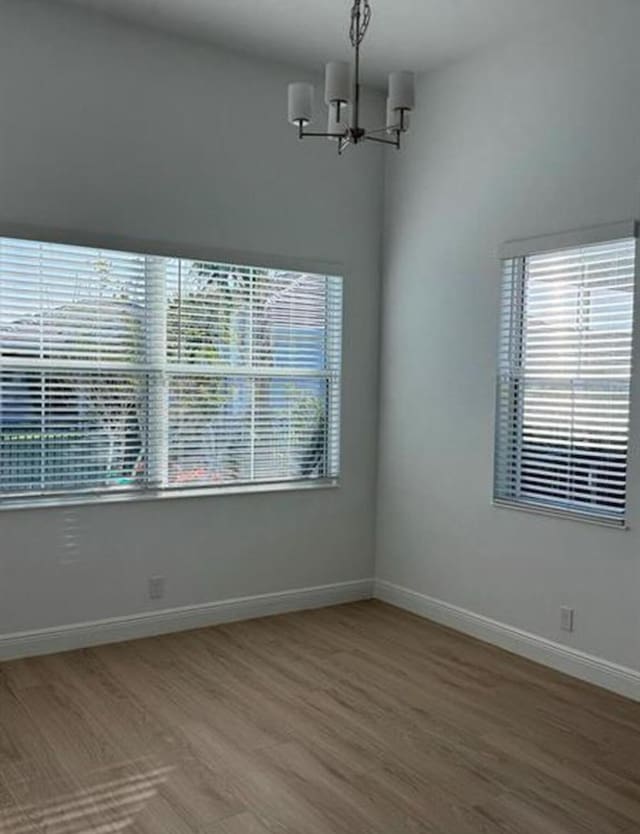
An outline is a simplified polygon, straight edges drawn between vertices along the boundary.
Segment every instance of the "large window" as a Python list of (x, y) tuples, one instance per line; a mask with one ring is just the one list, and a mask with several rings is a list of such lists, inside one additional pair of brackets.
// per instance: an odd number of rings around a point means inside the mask
[(21, 240), (0, 238), (0, 497), (16, 499), (82, 493), (126, 492), (136, 494), (227, 485), (332, 480), (339, 475), (339, 432), (342, 301), (342, 280), (337, 277)]
[(495, 482), (495, 498), (498, 503), (543, 509), (619, 524), (625, 521), (636, 241), (629, 228), (628, 237), (549, 249), (533, 247), (532, 253), (505, 258), (503, 265), (503, 309), (500, 335)]

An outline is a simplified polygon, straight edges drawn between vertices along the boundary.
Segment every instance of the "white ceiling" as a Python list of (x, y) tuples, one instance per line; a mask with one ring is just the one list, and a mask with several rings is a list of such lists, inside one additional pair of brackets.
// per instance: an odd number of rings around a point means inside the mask
[[(351, 0), (62, 0), (157, 28), (208, 41), (212, 43), (318, 69), (328, 60), (346, 57), (349, 49), (347, 32)], [(560, 18), (575, 19), (589, 15), (598, 4), (607, 6), (620, 0), (371, 0), (373, 15), (364, 50), (363, 71), (365, 82), (380, 84), (390, 70), (404, 68), (423, 71), (463, 56), (519, 32), (557, 22)]]

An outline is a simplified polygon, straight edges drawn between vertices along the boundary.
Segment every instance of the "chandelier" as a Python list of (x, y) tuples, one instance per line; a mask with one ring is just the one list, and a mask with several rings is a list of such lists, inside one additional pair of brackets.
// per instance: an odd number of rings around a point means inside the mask
[(354, 51), (353, 72), (348, 62), (336, 61), (327, 64), (325, 75), (325, 102), (329, 108), (327, 132), (314, 132), (304, 129), (312, 122), (313, 108), (313, 86), (308, 83), (299, 82), (288, 84), (288, 121), (298, 127), (298, 138), (323, 137), (336, 140), (339, 154), (349, 145), (355, 145), (363, 141), (372, 141), (400, 148), (402, 134), (409, 130), (409, 112), (415, 107), (414, 74), (406, 71), (392, 72), (389, 76), (386, 125), (380, 129), (368, 130), (360, 125), (360, 47), (371, 21), (371, 8), (369, 0), (354, 0), (351, 13), (349, 38)]

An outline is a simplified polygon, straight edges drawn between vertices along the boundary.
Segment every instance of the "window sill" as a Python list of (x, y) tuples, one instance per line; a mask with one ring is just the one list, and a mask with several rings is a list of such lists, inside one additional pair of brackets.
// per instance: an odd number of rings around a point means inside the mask
[(574, 510), (566, 510), (528, 502), (511, 502), (503, 500), (493, 499), (492, 506), (497, 509), (505, 509), (545, 516), (559, 518), (620, 530), (628, 530), (629, 526), (624, 519), (609, 519)]
[(0, 500), (0, 511), (28, 509), (82, 506), (93, 506), (116, 503), (148, 501), (161, 501), (190, 498), (285, 492), (294, 492), (336, 488), (340, 486), (340, 480), (327, 478), (314, 480), (255, 484), (228, 485), (216, 487), (200, 487), (139, 492), (116, 492), (96, 494), (82, 493), (69, 495), (28, 497)]

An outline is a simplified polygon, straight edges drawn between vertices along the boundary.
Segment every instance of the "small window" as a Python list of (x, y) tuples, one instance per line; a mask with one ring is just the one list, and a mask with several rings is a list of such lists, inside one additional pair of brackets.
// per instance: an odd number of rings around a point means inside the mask
[(621, 525), (625, 523), (636, 246), (636, 235), (547, 249), (538, 241), (529, 250), (503, 260), (503, 295), (499, 355), (494, 498), (495, 503), (550, 511)]
[(342, 316), (342, 279), (334, 276), (4, 238), (0, 238), (0, 499), (51, 498), (88, 493), (126, 493), (132, 496), (226, 486), (331, 481), (339, 476), (340, 373)]

